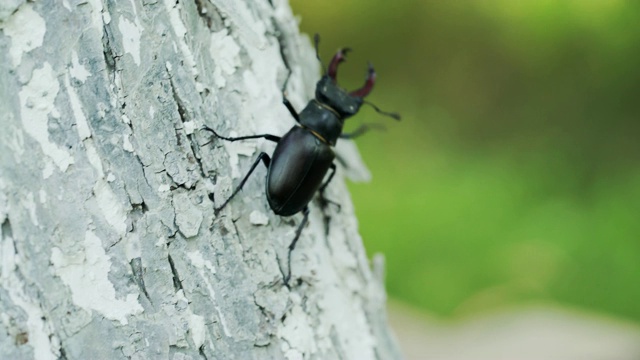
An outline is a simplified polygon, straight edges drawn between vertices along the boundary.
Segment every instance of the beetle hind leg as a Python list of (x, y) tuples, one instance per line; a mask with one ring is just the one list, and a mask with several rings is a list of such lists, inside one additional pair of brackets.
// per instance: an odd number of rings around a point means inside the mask
[(261, 160), (268, 169), (270, 164), (271, 158), (265, 152), (261, 152), (257, 158), (248, 172), (242, 180), (239, 186), (235, 189), (231, 195), (220, 207), (214, 208), (214, 212), (217, 214), (220, 211), (235, 197), (245, 184), (249, 177), (253, 172)]
[(333, 179), (336, 172), (336, 167), (335, 163), (332, 163), (330, 167), (331, 172), (329, 176), (325, 182), (321, 185), (318, 191), (319, 194), (320, 204), (323, 209), (329, 204), (335, 205), (338, 209), (338, 210), (342, 209), (340, 204), (336, 202), (326, 198), (324, 194), (326, 188), (332, 180)]
[(284, 282), (285, 286), (289, 287), (289, 282), (291, 278), (292, 274), (291, 261), (291, 254), (295, 247), (300, 237), (302, 231), (304, 227), (308, 222), (309, 210), (308, 206), (302, 210), (303, 214), (303, 219), (297, 228), (295, 237), (292, 242), (289, 246), (288, 251), (288, 257), (287, 261), (288, 267), (288, 272), (284, 278)]

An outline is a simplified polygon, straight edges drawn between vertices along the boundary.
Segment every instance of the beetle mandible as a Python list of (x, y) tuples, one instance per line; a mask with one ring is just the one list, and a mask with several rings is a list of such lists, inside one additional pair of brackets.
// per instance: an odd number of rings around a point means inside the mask
[[(283, 102), (286, 107), (298, 124), (291, 128), (283, 137), (267, 134), (232, 137), (224, 137), (205, 125), (202, 130), (210, 132), (217, 138), (231, 142), (236, 141), (261, 138), (278, 143), (271, 157), (266, 152), (261, 152), (239, 185), (222, 205), (214, 209), (217, 214), (237, 195), (260, 162), (267, 166), (266, 192), (268, 203), (275, 214), (282, 216), (289, 216), (302, 212), (303, 218), (296, 231), (295, 237), (289, 246), (288, 259), (288, 273), (284, 278), (284, 282), (287, 287), (291, 276), (291, 254), (308, 219), (309, 211), (308, 204), (317, 192), (322, 193), (335, 175), (336, 167), (334, 161), (336, 157), (332, 147), (336, 145), (338, 138), (356, 138), (371, 129), (365, 123), (351, 133), (342, 133), (344, 120), (356, 114), (364, 103), (370, 105), (379, 113), (400, 120), (399, 114), (385, 112), (363, 99), (372, 91), (376, 78), (376, 74), (370, 62), (365, 83), (360, 89), (349, 92), (339, 87), (336, 80), (338, 65), (343, 61), (350, 48), (342, 48), (335, 54), (316, 87), (315, 98), (309, 102), (302, 112), (298, 113), (283, 93)], [(318, 52), (319, 35), (314, 36), (316, 56), (320, 60)], [(322, 182), (329, 170), (331, 171), (326, 181)]]

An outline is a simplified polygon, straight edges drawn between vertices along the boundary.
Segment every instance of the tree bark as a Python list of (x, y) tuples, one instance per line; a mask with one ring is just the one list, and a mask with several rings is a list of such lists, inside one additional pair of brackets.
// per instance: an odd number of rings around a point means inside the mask
[(336, 151), (351, 167), (341, 168), (325, 194), (341, 206), (311, 204), (311, 217), (292, 256), (292, 288), (283, 286), (288, 248), (302, 215), (284, 218), (271, 213), (264, 194), (265, 168), (258, 168), (243, 191), (217, 217), (212, 210), (227, 198), (260, 150), (272, 153), (274, 145), (260, 140), (225, 144), (196, 129), (206, 125), (226, 135), (283, 134), (295, 123), (282, 103), (281, 89), (288, 77), (287, 95), (299, 111), (312, 96), (320, 68), (308, 38), (299, 34), (296, 21), (286, 1), (197, 0), (193, 1), (157, 0), (129, 1), (73, 0), (30, 2), (11, 0), (0, 5), (0, 359), (158, 359), (389, 359), (401, 357), (387, 327), (381, 265), (371, 271), (357, 229), (357, 224), (343, 178), (345, 173), (367, 176), (353, 144), (345, 143)]

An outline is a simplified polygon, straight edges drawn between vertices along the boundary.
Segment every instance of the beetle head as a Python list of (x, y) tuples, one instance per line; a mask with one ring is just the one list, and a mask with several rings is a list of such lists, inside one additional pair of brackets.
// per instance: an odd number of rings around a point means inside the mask
[(356, 91), (349, 92), (339, 87), (336, 80), (338, 65), (345, 60), (346, 54), (350, 51), (349, 47), (338, 51), (329, 64), (327, 75), (323, 76), (316, 86), (316, 96), (317, 100), (337, 111), (343, 119), (356, 114), (363, 103), (365, 98), (372, 90), (376, 79), (376, 74), (371, 64), (369, 64), (367, 77), (364, 86)]

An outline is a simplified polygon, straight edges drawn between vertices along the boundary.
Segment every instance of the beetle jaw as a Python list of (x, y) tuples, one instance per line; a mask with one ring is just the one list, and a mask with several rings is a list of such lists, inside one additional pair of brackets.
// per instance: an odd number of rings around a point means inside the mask
[[(349, 93), (350, 96), (362, 98), (366, 97), (371, 91), (375, 83), (376, 78), (376, 74), (374, 69), (371, 63), (369, 61), (367, 76), (365, 80), (365, 84), (360, 88)], [(346, 61), (346, 54), (352, 50), (349, 47), (345, 48), (339, 49), (332, 59), (329, 65), (328, 70), (328, 76), (337, 86), (337, 73), (338, 67), (342, 62)]]
[(375, 70), (370, 62), (368, 64), (368, 71), (364, 86), (359, 89), (351, 92), (350, 95), (356, 97), (363, 98), (367, 96), (372, 90), (375, 83), (376, 78), (376, 74)]

